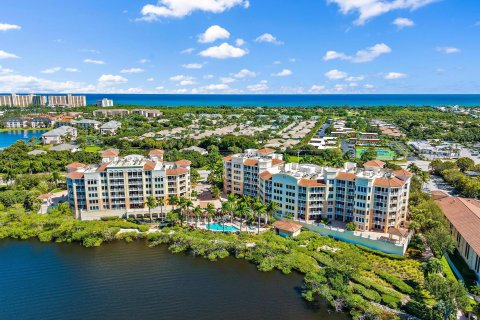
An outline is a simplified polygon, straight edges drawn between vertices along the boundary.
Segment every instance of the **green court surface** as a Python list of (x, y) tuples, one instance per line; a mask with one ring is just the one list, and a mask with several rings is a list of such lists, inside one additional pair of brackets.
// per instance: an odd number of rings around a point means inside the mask
[[(395, 159), (396, 153), (392, 150), (388, 148), (384, 147), (375, 147), (375, 151), (377, 152), (377, 159), (380, 160), (391, 160)], [(355, 157), (357, 158), (361, 158), (361, 155), (369, 148), (367, 147), (356, 147), (355, 150)]]

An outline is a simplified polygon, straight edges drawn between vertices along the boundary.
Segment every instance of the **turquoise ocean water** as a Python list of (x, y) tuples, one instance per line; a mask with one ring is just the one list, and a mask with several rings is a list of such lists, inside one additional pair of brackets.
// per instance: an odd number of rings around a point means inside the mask
[(235, 107), (248, 106), (286, 106), (290, 107), (301, 106), (348, 106), (352, 107), (367, 106), (451, 106), (455, 105), (466, 106), (480, 106), (480, 94), (365, 94), (311, 95), (306, 94), (300, 95), (235, 95), (227, 94), (209, 95), (145, 94), (87, 94), (87, 100), (88, 104), (93, 104), (98, 100), (102, 98), (108, 98), (113, 99), (115, 105), (161, 106), (231, 106)]

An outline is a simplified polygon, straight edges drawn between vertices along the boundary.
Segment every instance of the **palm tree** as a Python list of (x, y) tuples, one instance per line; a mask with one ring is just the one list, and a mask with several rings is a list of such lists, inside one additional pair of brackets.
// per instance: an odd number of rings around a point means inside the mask
[(260, 219), (262, 215), (266, 213), (266, 206), (261, 202), (260, 198), (257, 197), (253, 205), (255, 213), (256, 212), (258, 220), (257, 223), (258, 223), (257, 228), (257, 234), (259, 234), (260, 230)]
[(233, 213), (235, 210), (235, 202), (231, 201), (230, 200), (230, 196), (229, 199), (227, 201), (223, 201), (222, 203), (223, 221), (223, 231), (224, 233), (225, 225), (225, 214), (228, 213), (232, 218), (233, 220)]
[(164, 197), (160, 197), (157, 201), (157, 205), (160, 206), (160, 215), (162, 218), (162, 222), (163, 220), (163, 206), (164, 206), (166, 202)]
[(238, 207), (237, 210), (238, 213), (240, 217), (240, 231), (242, 231), (242, 217), (245, 216), (245, 218), (247, 217), (250, 212), (250, 207), (245, 202), (241, 202)]
[(206, 228), (210, 229), (210, 217), (214, 214), (216, 210), (214, 205), (212, 204), (214, 203), (208, 203), (207, 206), (206, 211), (207, 217), (207, 221), (208, 227)]
[(56, 188), (58, 186), (58, 182), (60, 179), (60, 175), (57, 171), (53, 171), (51, 175), (51, 178), (55, 185)]
[(152, 224), (153, 220), (152, 213), (151, 214), (151, 209), (157, 207), (157, 203), (156, 199), (152, 196), (148, 196), (147, 198), (146, 205), (147, 205), (149, 210), (150, 221)]
[(228, 196), (228, 197), (227, 201), (231, 203), (231, 209), (229, 213), (230, 213), (231, 219), (232, 224), (233, 222), (234, 212), (237, 206), (237, 198), (235, 194), (234, 193), (230, 193)]
[(179, 201), (178, 196), (174, 195), (170, 195), (168, 201), (168, 202), (171, 206), (172, 204), (173, 210), (175, 210), (175, 206), (177, 205)]
[[(274, 201), (271, 201), (267, 203), (266, 212), (267, 210), (267, 219), (269, 215), (272, 216), (275, 214), (278, 208), (278, 203)], [(267, 225), (267, 221), (265, 222)]]
[(193, 212), (196, 218), (196, 222), (195, 227), (198, 228), (198, 221), (202, 214), (202, 210), (200, 206), (196, 206), (193, 208)]

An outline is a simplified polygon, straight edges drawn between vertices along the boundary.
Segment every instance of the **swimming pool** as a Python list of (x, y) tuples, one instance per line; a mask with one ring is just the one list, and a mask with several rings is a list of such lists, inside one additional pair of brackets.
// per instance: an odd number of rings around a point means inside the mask
[(212, 231), (221, 231), (225, 230), (225, 232), (236, 232), (240, 230), (237, 227), (228, 225), (225, 225), (224, 230), (222, 224), (218, 223), (212, 223), (208, 225), (207, 224), (207, 228)]

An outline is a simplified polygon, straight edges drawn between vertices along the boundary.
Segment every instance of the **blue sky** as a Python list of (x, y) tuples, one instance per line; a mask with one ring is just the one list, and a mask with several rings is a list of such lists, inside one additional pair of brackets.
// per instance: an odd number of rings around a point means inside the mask
[(54, 0), (2, 0), (0, 4), (0, 92), (145, 93), (480, 93), (480, 2), (476, 0), (195, 0), (126, 0), (104, 1), (92, 0), (76, 1)]

